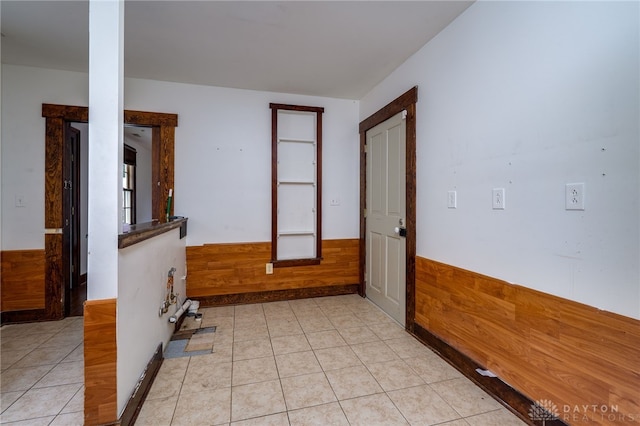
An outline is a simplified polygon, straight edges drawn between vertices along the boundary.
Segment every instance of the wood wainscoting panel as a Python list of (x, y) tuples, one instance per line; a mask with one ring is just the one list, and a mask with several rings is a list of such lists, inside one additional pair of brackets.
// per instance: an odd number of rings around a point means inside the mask
[(319, 265), (273, 268), (273, 274), (266, 274), (266, 264), (271, 261), (271, 242), (214, 244), (187, 247), (187, 296), (205, 298), (209, 296), (311, 288), (335, 286), (359, 283), (359, 239), (342, 239), (340, 240), (323, 240), (322, 245), (323, 259)]
[(118, 420), (117, 405), (117, 347), (116, 332), (117, 328), (116, 317), (117, 299), (106, 299), (102, 300), (89, 300), (85, 302), (84, 311), (84, 360), (85, 382), (85, 394), (84, 411), (85, 425), (92, 425), (113, 424)]
[(558, 408), (560, 419), (571, 425), (587, 421), (591, 424), (619, 424), (623, 422), (640, 423), (640, 321), (527, 288), (417, 256), (416, 263), (416, 323), (485, 368), (490, 370), (515, 389), (533, 401), (552, 401)]
[(2, 312), (12, 311), (45, 309), (45, 250), (40, 248), (35, 250), (19, 250), (1, 251), (1, 308)]

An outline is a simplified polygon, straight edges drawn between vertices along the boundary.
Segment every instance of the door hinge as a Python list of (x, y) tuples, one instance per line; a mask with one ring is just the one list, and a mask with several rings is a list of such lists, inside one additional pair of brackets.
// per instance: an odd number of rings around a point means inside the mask
[(71, 208), (71, 214), (72, 216), (75, 215), (75, 208), (73, 205)]
[(70, 180), (64, 180), (64, 184), (63, 188), (66, 189), (71, 189), (72, 187), (72, 181)]
[(367, 153), (368, 151), (368, 146), (366, 143), (364, 146), (364, 152)]
[(363, 215), (365, 219), (367, 216), (367, 210), (366, 207), (363, 211)]
[(407, 115), (407, 110), (403, 110), (402, 113), (402, 118), (403, 120), (406, 119)]

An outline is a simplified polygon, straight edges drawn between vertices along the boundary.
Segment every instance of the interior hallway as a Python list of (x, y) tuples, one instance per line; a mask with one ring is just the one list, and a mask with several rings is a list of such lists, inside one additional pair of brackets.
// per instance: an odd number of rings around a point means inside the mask
[[(212, 343), (194, 342), (194, 350), (210, 343), (214, 348), (211, 354), (165, 359), (138, 417), (136, 425), (361, 425), (393, 425), (397, 424), (466, 426), (471, 425), (520, 425), (524, 423), (408, 334), (374, 305), (356, 295), (201, 309), (202, 321), (186, 318), (182, 329), (217, 326)], [(75, 317), (55, 322), (3, 326), (0, 330), (2, 342), (2, 411), (1, 424), (56, 425), (81, 425), (83, 417), (83, 371), (82, 318)]]

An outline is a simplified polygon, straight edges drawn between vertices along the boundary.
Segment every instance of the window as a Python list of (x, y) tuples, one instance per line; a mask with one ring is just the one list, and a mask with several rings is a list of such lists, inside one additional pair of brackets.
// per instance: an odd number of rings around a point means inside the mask
[(321, 177), (322, 115), (324, 108), (279, 104), (269, 104), (272, 111), (272, 260), (274, 267), (293, 266), (319, 264), (321, 259)]
[(123, 178), (123, 199), (122, 222), (126, 224), (132, 224), (136, 223), (136, 193), (135, 182), (136, 178), (135, 174), (136, 160), (136, 150), (128, 145), (124, 145)]

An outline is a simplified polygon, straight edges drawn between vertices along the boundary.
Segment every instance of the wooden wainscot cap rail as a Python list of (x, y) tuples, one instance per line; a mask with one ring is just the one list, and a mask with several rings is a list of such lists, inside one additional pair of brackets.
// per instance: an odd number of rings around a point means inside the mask
[(161, 223), (157, 221), (143, 223), (141, 224), (132, 225), (118, 237), (118, 248), (120, 249), (125, 248), (170, 231), (177, 228), (181, 228), (180, 239), (186, 236), (187, 217), (179, 217), (165, 223)]

